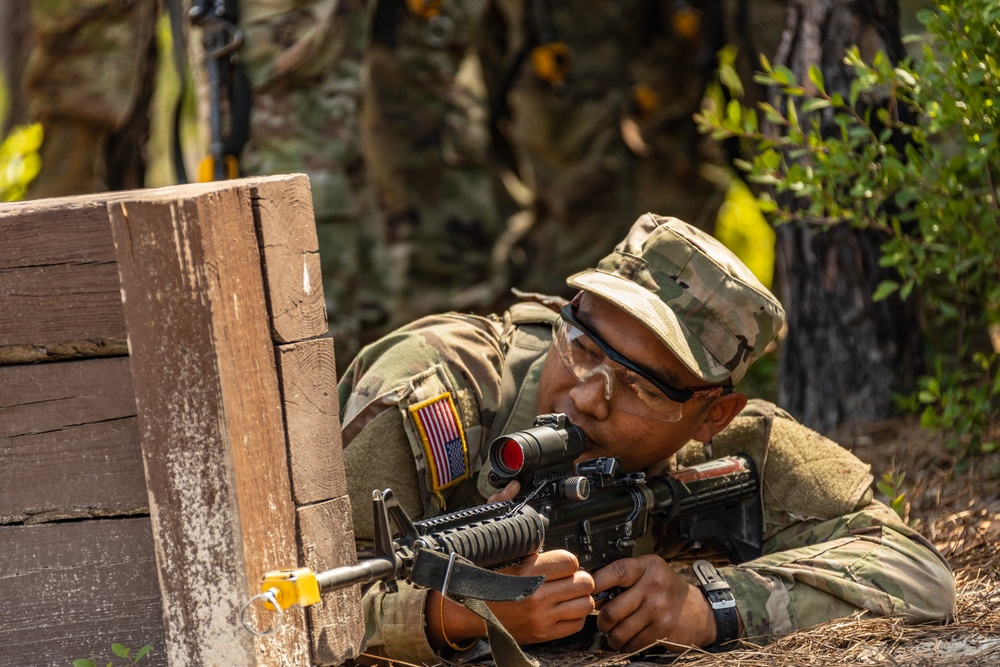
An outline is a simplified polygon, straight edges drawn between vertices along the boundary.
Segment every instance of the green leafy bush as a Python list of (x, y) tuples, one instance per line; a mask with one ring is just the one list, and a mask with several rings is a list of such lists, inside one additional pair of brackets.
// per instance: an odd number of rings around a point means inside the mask
[[(787, 67), (773, 66), (764, 57), (756, 81), (782, 93), (782, 108), (766, 103), (747, 109), (735, 96), (724, 105), (707, 106), (697, 118), (701, 129), (719, 139), (738, 139), (750, 157), (736, 164), (758, 188), (758, 202), (775, 224), (792, 223), (823, 228), (844, 223), (884, 233), (881, 262), (898, 276), (879, 285), (873, 297), (878, 300), (893, 294), (921, 299), (931, 373), (920, 379), (917, 392), (898, 401), (904, 407), (919, 412), (924, 426), (944, 431), (947, 447), (961, 456), (996, 449), (988, 433), (1000, 399), (997, 347), (989, 344), (989, 331), (1000, 323), (1000, 211), (996, 191), (1000, 180), (1000, 60), (993, 54), (1000, 39), (1000, 0), (937, 0), (935, 9), (919, 13), (927, 34), (910, 39), (917, 45), (914, 56), (896, 65), (880, 52), (867, 64), (855, 47), (845, 53), (845, 61), (856, 73), (848, 92), (827, 91), (821, 71), (813, 66), (801, 83)], [(723, 72), (723, 84), (734, 76)]]

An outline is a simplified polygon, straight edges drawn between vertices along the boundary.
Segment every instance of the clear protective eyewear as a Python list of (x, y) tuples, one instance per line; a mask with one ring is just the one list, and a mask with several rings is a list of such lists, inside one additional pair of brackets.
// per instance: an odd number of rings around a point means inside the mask
[(733, 392), (732, 385), (697, 388), (679, 388), (658, 377), (651, 371), (636, 364), (610, 346), (577, 319), (572, 304), (568, 304), (561, 309), (561, 316), (554, 324), (553, 344), (563, 364), (578, 381), (583, 382), (600, 375), (604, 385), (604, 396), (613, 409), (658, 421), (673, 422), (681, 420), (684, 403), (694, 398), (716, 397)]

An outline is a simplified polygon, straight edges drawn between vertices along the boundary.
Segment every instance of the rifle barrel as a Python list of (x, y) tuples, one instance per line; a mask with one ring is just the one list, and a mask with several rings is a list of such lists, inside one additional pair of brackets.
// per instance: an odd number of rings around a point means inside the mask
[(316, 575), (317, 583), (322, 594), (349, 587), (358, 584), (364, 584), (374, 581), (386, 579), (394, 576), (395, 568), (393, 562), (382, 558), (375, 558), (362, 561), (355, 565), (339, 567), (321, 572)]

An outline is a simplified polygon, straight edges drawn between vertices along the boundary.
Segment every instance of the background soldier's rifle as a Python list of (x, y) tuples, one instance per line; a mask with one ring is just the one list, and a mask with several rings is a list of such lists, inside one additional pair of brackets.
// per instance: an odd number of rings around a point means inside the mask
[[(758, 476), (750, 458), (740, 455), (721, 458), (668, 475), (647, 478), (644, 473), (623, 473), (620, 459), (604, 457), (574, 464), (586, 447), (585, 433), (560, 414), (537, 416), (534, 427), (497, 438), (490, 445), (491, 482), (498, 488), (517, 478), (522, 493), (512, 501), (487, 504), (420, 521), (412, 522), (389, 490), (373, 492), (375, 557), (315, 574), (307, 568), (266, 573), (261, 587), (268, 608), (312, 605), (322, 594), (354, 585), (382, 581), (392, 591), (401, 579), (436, 590), (451, 598), (523, 599), (542, 583), (542, 577), (511, 577), (482, 569), (503, 567), (541, 550), (566, 549), (576, 555), (582, 568), (590, 572), (618, 559), (631, 557), (637, 540), (648, 531), (652, 518), (666, 523), (668, 539), (675, 545), (710, 544), (738, 564), (761, 554), (762, 522)], [(492, 589), (493, 598), (476, 588)]]
[(239, 156), (249, 137), (249, 119), (251, 107), (251, 89), (249, 80), (239, 60), (239, 49), (243, 41), (243, 32), (237, 27), (240, 19), (237, 0), (193, 0), (189, 14), (192, 24), (202, 29), (205, 64), (207, 70), (209, 93), (210, 147), (209, 154), (199, 162), (198, 179), (203, 182), (239, 177)]

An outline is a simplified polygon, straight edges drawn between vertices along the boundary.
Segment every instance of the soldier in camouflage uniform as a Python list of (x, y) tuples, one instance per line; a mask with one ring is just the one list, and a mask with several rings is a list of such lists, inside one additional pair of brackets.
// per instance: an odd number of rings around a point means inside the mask
[(369, 45), (364, 62), (364, 95), (361, 119), (362, 138), (369, 174), (383, 221), (389, 262), (388, 309), (395, 327), (422, 315), (447, 310), (481, 309), (492, 304), (493, 293), (482, 288), (491, 278), (490, 250), (502, 231), (502, 217), (495, 190), (495, 181), (488, 163), (490, 147), (486, 93), (476, 51), (488, 0), (376, 0)]
[(240, 26), (246, 38), (239, 54), (253, 86), (250, 139), (242, 154), (241, 171), (247, 175), (306, 173), (310, 178), (331, 332), (337, 344), (338, 359), (346, 363), (359, 349), (366, 332), (386, 331), (387, 313), (380, 273), (372, 268), (386, 265), (381, 255), (384, 243), (361, 152), (358, 119), (361, 96), (361, 63), (367, 40), (368, 7), (364, 0), (241, 0), (240, 5)]
[[(956, 594), (949, 566), (929, 542), (872, 497), (869, 466), (767, 402), (751, 401), (733, 387), (777, 333), (785, 316), (779, 304), (738, 259), (713, 238), (676, 219), (647, 214), (638, 219), (626, 237), (598, 266), (569, 277), (568, 284), (579, 292), (561, 314), (535, 303), (516, 304), (502, 318), (449, 314), (418, 320), (364, 349), (339, 384), (348, 486), (353, 505), (355, 534), (363, 542), (372, 538), (371, 489), (390, 487), (410, 517), (429, 517), (482, 502), (496, 492), (488, 484), (487, 444), (496, 436), (531, 426), (535, 414), (561, 412), (587, 433), (588, 447), (582, 458), (619, 456), (626, 471), (657, 472), (737, 452), (751, 455), (762, 478), (763, 556), (717, 569), (735, 599), (740, 635), (753, 643), (861, 610), (878, 615), (898, 614), (916, 620), (940, 619), (950, 613)], [(500, 621), (521, 644), (564, 637), (580, 629), (595, 606), (593, 594), (617, 585), (627, 589), (600, 608), (596, 623), (613, 649), (638, 650), (662, 638), (676, 644), (708, 647), (723, 639), (705, 594), (674, 571), (652, 542), (645, 553), (587, 574), (566, 551), (541, 552), (509, 570), (518, 574), (547, 576), (544, 585), (524, 602), (490, 605)], [(432, 664), (466, 647), (465, 642), (485, 635), (481, 619), (435, 592), (402, 584), (395, 594), (375, 586), (364, 597), (369, 649), (407, 662)], [(620, 362), (607, 358), (607, 345), (617, 351)]]
[[(701, 172), (700, 136), (691, 116), (700, 109), (706, 86), (715, 72), (715, 52), (725, 44), (720, 0), (598, 0), (496, 0), (505, 33), (488, 42), (501, 45), (483, 51), (495, 108), (504, 110), (494, 119), (513, 149), (516, 172), (532, 192), (529, 217), (500, 242), (515, 248), (509, 255), (509, 282), (522, 289), (551, 293), (563, 289), (564, 277), (592, 265), (627, 232), (629, 222), (645, 211), (668, 210), (701, 227), (710, 227), (722, 196), (719, 187)], [(551, 41), (566, 45), (564, 81), (554, 81), (535, 65), (533, 57)], [(524, 58), (511, 58), (512, 51), (526, 53)], [(547, 15), (541, 22), (532, 12)], [(548, 24), (548, 30), (539, 30), (538, 23)]]
[(37, 0), (32, 2), (30, 17), (33, 45), (24, 76), (29, 120), (42, 123), (44, 137), (41, 149), (42, 169), (28, 190), (29, 199), (143, 187), (145, 143), (148, 133), (148, 105), (155, 63), (155, 25), (159, 2), (140, 0)]

